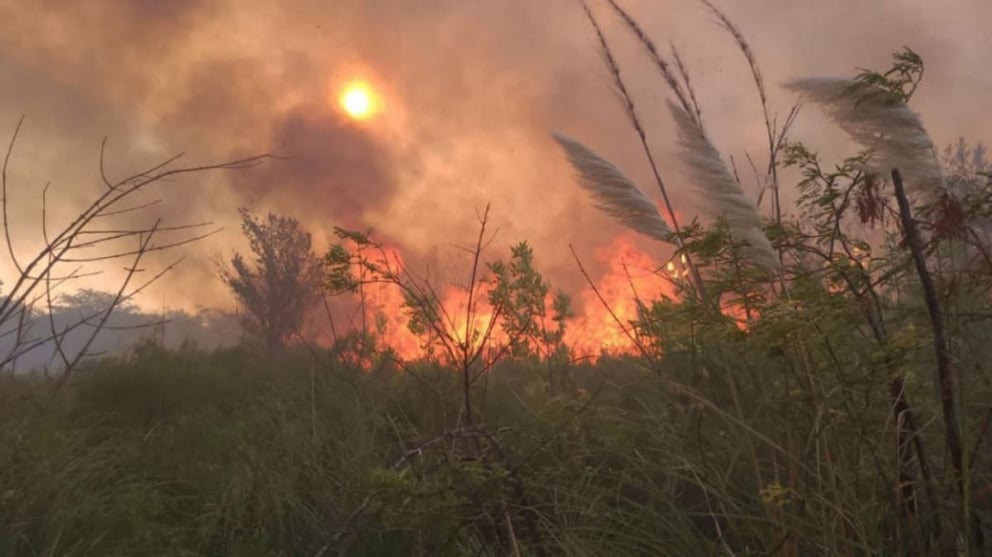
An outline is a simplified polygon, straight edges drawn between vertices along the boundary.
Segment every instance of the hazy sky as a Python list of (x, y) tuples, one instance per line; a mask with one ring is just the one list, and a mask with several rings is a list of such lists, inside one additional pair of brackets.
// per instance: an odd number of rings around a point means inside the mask
[[(215, 162), (265, 151), (289, 157), (237, 175), (202, 175), (165, 184), (155, 193), (166, 201), (154, 214), (173, 224), (209, 220), (226, 228), (217, 236), (181, 251), (188, 261), (152, 293), (153, 303), (180, 306), (213, 303), (225, 294), (213, 278), (209, 256), (241, 246), (236, 209), (244, 204), (301, 218), (322, 243), (333, 224), (374, 228), (414, 260), (436, 247), (448, 254), (450, 241), (469, 241), (476, 227), (475, 213), (490, 201), (502, 245), (526, 239), (534, 245), (542, 267), (559, 283), (577, 284), (569, 243), (591, 259), (619, 230), (587, 206), (548, 131), (557, 128), (581, 140), (612, 160), (654, 196), (643, 156), (614, 97), (589, 26), (575, 0), (36, 0), (32, 2), (0, 0), (0, 133), (6, 138), (22, 113), (27, 120), (10, 168), (12, 224), (24, 254), (39, 245), (40, 188), (49, 180), (52, 219), (67, 218), (100, 188), (97, 162), (101, 137), (109, 136), (108, 171), (117, 177), (184, 150), (192, 163)], [(774, 110), (784, 114), (794, 99), (778, 86), (789, 78), (812, 75), (852, 75), (858, 67), (885, 68), (890, 53), (908, 44), (928, 63), (925, 83), (914, 101), (938, 146), (957, 139), (984, 140), (992, 108), (992, 81), (987, 58), (992, 49), (992, 4), (984, 0), (738, 0), (718, 2), (751, 42), (769, 87)], [(661, 46), (674, 41), (689, 63), (710, 132), (725, 155), (742, 160), (746, 149), (763, 162), (763, 133), (754, 87), (733, 42), (697, 1), (621, 0)], [(647, 121), (648, 131), (668, 182), (677, 189), (682, 179), (670, 122), (664, 110), (665, 88), (603, 1), (590, 0), (606, 29)], [(355, 77), (367, 78), (382, 94), (385, 104), (381, 116), (358, 125), (342, 115), (335, 101), (341, 84)], [(845, 145), (811, 106), (801, 116), (794, 136), (837, 155)], [(675, 194), (675, 203), (691, 214), (686, 196)]]

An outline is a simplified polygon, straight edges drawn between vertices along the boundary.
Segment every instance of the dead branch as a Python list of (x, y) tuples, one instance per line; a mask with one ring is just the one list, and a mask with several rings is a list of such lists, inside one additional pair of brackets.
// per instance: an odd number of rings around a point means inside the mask
[[(41, 229), (44, 245), (26, 260), (18, 256), (10, 220), (11, 206), (8, 169), (23, 122), (23, 116), (17, 123), (6, 151), (0, 174), (0, 213), (3, 219), (3, 234), (7, 255), (18, 272), (4, 296), (0, 298), (0, 340), (7, 339), (0, 355), (0, 370), (11, 368), (18, 358), (49, 343), (55, 343), (54, 351), (64, 368), (57, 384), (63, 384), (83, 359), (93, 355), (92, 346), (101, 330), (122, 328), (107, 324), (111, 314), (177, 265), (179, 261), (173, 262), (142, 284), (134, 286), (136, 275), (144, 270), (139, 267), (147, 254), (181, 247), (210, 236), (218, 231), (191, 234), (154, 244), (153, 238), (164, 233), (185, 233), (198, 231), (211, 223), (193, 223), (164, 226), (159, 218), (153, 226), (115, 226), (101, 221), (102, 226), (95, 226), (97, 220), (136, 212), (158, 205), (162, 199), (141, 203), (125, 203), (136, 195), (157, 183), (176, 177), (213, 170), (238, 170), (254, 167), (270, 157), (265, 155), (244, 158), (222, 163), (182, 167), (173, 166), (183, 155), (177, 155), (123, 179), (114, 181), (109, 178), (105, 167), (106, 139), (101, 144), (97, 170), (105, 188), (67, 224), (53, 231), (49, 222), (49, 183), (42, 188)], [(107, 305), (60, 326), (54, 319), (56, 292), (71, 281), (100, 274), (100, 270), (85, 270), (85, 264), (131, 257), (125, 277)], [(67, 352), (64, 341), (69, 333), (84, 327), (89, 329), (82, 349), (73, 355)], [(47, 317), (47, 333), (30, 334), (32, 311), (40, 304)], [(116, 242), (126, 242), (130, 239), (138, 240), (135, 248), (118, 246)], [(61, 270), (65, 264), (78, 264), (67, 273)]]

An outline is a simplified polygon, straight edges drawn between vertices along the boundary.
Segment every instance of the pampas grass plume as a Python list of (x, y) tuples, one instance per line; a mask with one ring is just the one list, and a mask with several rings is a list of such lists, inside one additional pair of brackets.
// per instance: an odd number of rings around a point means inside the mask
[(699, 206), (713, 217), (724, 219), (734, 239), (746, 243), (744, 254), (755, 263), (770, 270), (779, 270), (780, 263), (774, 249), (763, 231), (760, 215), (755, 204), (746, 197), (717, 151), (691, 114), (682, 107), (669, 100), (668, 105), (677, 125), (682, 159), (689, 166), (689, 176), (702, 202)]
[(855, 141), (871, 151), (868, 171), (887, 177), (893, 168), (898, 168), (904, 177), (908, 192), (921, 201), (928, 203), (934, 200), (939, 190), (945, 186), (942, 171), (932, 142), (920, 118), (903, 101), (887, 91), (860, 83), (854, 79), (819, 77), (798, 79), (788, 82), (786, 87), (801, 94), (807, 100), (821, 105), (829, 116)]
[(660, 241), (673, 243), (673, 234), (667, 223), (661, 216), (656, 205), (629, 179), (612, 164), (578, 141), (559, 132), (553, 132), (552, 136), (562, 147), (575, 171), (578, 184), (592, 196), (596, 207), (611, 216), (618, 222), (635, 231)]

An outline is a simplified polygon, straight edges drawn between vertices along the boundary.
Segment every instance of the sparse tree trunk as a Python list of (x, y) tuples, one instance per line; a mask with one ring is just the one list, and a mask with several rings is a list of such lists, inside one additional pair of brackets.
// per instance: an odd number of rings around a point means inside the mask
[(945, 433), (945, 440), (955, 474), (956, 485), (962, 508), (965, 528), (974, 530), (968, 543), (976, 543), (976, 549), (981, 550), (984, 543), (980, 525), (970, 509), (971, 505), (965, 489), (965, 475), (960, 424), (954, 393), (956, 380), (948, 349), (946, 330), (935, 285), (926, 264), (923, 241), (913, 219), (910, 205), (899, 169), (892, 169), (891, 174), (907, 247), (911, 252), (924, 295), (934, 339), (934, 347), (936, 362), (936, 381), (940, 393)]

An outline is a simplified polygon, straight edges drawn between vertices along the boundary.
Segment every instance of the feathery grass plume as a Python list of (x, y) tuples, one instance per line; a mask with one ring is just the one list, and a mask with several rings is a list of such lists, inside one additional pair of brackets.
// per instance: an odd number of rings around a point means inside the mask
[(577, 173), (577, 183), (593, 196), (596, 207), (608, 214), (621, 224), (635, 231), (663, 242), (674, 243), (671, 230), (660, 214), (655, 204), (629, 179), (625, 176), (612, 164), (578, 141), (558, 132), (552, 132), (554, 139), (563, 147), (570, 162)]
[(689, 176), (694, 183), (698, 194), (706, 201), (700, 206), (714, 217), (723, 218), (728, 224), (731, 234), (737, 241), (746, 242), (745, 254), (755, 263), (770, 270), (779, 270), (780, 263), (774, 249), (762, 229), (761, 219), (756, 206), (746, 197), (717, 151), (690, 113), (669, 99), (668, 104), (677, 124), (679, 141), (682, 148), (682, 159), (689, 165)]
[(823, 106), (829, 116), (856, 142), (870, 150), (869, 171), (887, 177), (893, 168), (898, 168), (904, 177), (908, 191), (921, 202), (928, 203), (935, 201), (939, 192), (944, 186), (944, 179), (933, 144), (920, 119), (897, 95), (876, 86), (845, 78), (816, 77), (792, 80), (786, 84), (787, 88), (797, 92), (807, 99)]
[[(599, 41), (601, 54), (614, 81), (614, 86), (620, 97), (630, 122), (637, 134), (646, 157), (660, 191), (664, 205), (676, 234), (673, 235), (675, 246), (684, 251), (684, 242), (680, 234), (681, 231), (677, 215), (672, 205), (662, 178), (648, 143), (645, 131), (638, 116), (636, 108), (623, 80), (619, 67), (601, 27), (592, 12), (586, 0), (578, 0)], [(685, 264), (690, 271), (695, 292), (702, 301), (707, 301), (707, 296), (703, 284), (702, 278), (690, 255), (683, 251), (685, 255)]]

